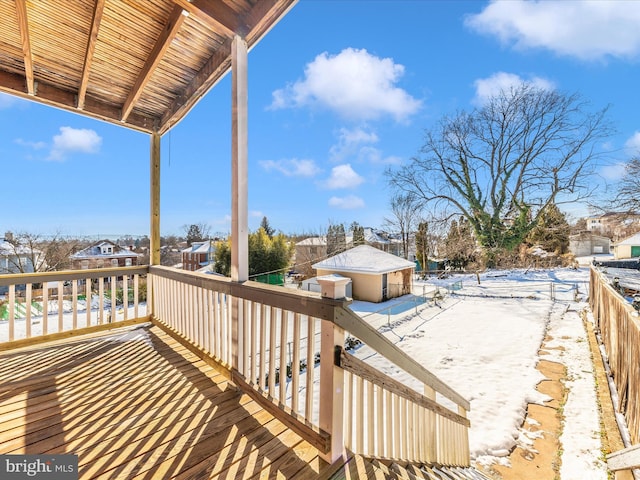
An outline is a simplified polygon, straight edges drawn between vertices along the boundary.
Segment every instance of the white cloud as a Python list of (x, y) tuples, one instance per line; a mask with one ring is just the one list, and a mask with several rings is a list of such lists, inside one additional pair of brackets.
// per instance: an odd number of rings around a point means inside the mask
[(331, 189), (354, 188), (364, 182), (364, 179), (353, 170), (350, 164), (338, 165), (332, 169), (330, 177), (324, 182), (325, 188)]
[(529, 79), (525, 79), (516, 74), (504, 72), (498, 72), (486, 78), (475, 80), (474, 84), (476, 89), (476, 95), (473, 102), (477, 104), (482, 104), (490, 97), (498, 95), (502, 92), (507, 92), (512, 88), (516, 88), (524, 83), (545, 90), (553, 90), (555, 87), (553, 82), (543, 78), (534, 76)]
[(636, 131), (625, 143), (625, 149), (628, 153), (628, 154), (633, 156), (640, 155), (640, 131)]
[(40, 150), (44, 148), (46, 148), (47, 144), (46, 143), (41, 141), (37, 142), (33, 141), (28, 141), (21, 138), (17, 138), (15, 141), (16, 144), (33, 149), (34, 150)]
[(249, 211), (249, 216), (253, 218), (260, 218), (264, 217), (264, 215), (261, 211), (251, 210), (253, 211)]
[(350, 130), (342, 127), (339, 132), (338, 144), (332, 146), (330, 150), (330, 160), (333, 162), (344, 162), (347, 158), (358, 157), (361, 149), (366, 148), (362, 146), (376, 143), (380, 140), (375, 132), (368, 132), (361, 128), (358, 128)]
[(502, 1), (494, 0), (478, 14), (468, 16), (465, 21), (466, 26), (480, 33), (494, 35), (505, 45), (513, 45), (516, 49), (541, 48), (552, 51), (559, 55), (572, 56), (584, 60), (600, 60), (609, 56), (628, 59), (637, 57), (640, 52), (640, 2), (634, 1), (551, 0), (543, 1), (518, 0)]
[(402, 162), (402, 158), (395, 156), (383, 156), (382, 151), (376, 148), (372, 147), (364, 147), (360, 149), (358, 157), (359, 160), (369, 163), (373, 164), (384, 165), (400, 165)]
[(600, 174), (604, 179), (612, 181), (616, 181), (622, 179), (626, 172), (626, 163), (622, 162), (619, 162), (612, 165), (603, 166), (601, 169)]
[(356, 196), (351, 195), (346, 197), (331, 197), (328, 202), (329, 206), (342, 209), (353, 209), (362, 208), (365, 206), (365, 202), (361, 198)]
[(265, 170), (270, 171), (276, 170), (286, 176), (293, 177), (312, 177), (318, 174), (321, 170), (315, 163), (313, 160), (305, 159), (283, 159), (278, 161), (270, 160), (260, 161), (259, 163)]
[(84, 153), (97, 153), (102, 143), (102, 139), (94, 130), (86, 129), (75, 129), (71, 127), (64, 126), (60, 128), (60, 134), (53, 137), (53, 145), (49, 155), (48, 160), (63, 161), (69, 153), (77, 152)]
[(404, 73), (404, 66), (396, 63), (390, 58), (381, 58), (370, 54), (364, 49), (347, 48), (335, 56), (325, 52), (319, 55), (305, 67), (305, 78), (289, 85), (285, 88), (273, 92), (273, 101), (270, 108), (276, 109), (281, 108), (317, 105), (330, 109), (345, 118), (356, 120), (373, 120), (389, 114), (398, 122), (405, 121), (421, 107), (421, 102), (396, 85)]

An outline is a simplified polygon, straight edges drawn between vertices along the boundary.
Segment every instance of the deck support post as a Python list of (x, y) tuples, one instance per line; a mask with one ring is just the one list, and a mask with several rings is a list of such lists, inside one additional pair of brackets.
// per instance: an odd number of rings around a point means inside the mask
[[(231, 150), (232, 154), (231, 243), (231, 277), (234, 282), (243, 282), (248, 280), (248, 71), (247, 67), (248, 51), (246, 40), (239, 35), (235, 35), (232, 42), (232, 141)], [(241, 322), (242, 308), (240, 299), (232, 298), (232, 366), (243, 372), (243, 362)]]
[(319, 428), (331, 434), (331, 447), (328, 453), (321, 454), (323, 459), (331, 465), (345, 453), (344, 434), (344, 370), (335, 364), (334, 359), (336, 347), (344, 348), (345, 331), (330, 321), (322, 319), (321, 328), (320, 374), (320, 395)]
[[(161, 135), (155, 132), (150, 136), (150, 246), (149, 265), (161, 265), (160, 250), (161, 245), (160, 230), (160, 170), (161, 148)], [(147, 312), (150, 316), (154, 314), (153, 309), (154, 302), (153, 293), (153, 285), (148, 283), (147, 288), (147, 300), (148, 308)], [(147, 280), (150, 283), (151, 277)]]

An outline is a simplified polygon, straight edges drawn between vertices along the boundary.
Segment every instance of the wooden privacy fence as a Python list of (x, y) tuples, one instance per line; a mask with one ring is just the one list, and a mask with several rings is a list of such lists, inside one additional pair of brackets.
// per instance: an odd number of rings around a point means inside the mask
[(625, 417), (632, 443), (640, 443), (640, 322), (634, 309), (609, 283), (605, 276), (592, 266), (590, 273), (590, 288), (589, 301), (596, 325), (601, 335), (611, 372), (618, 394), (618, 409)]
[[(333, 462), (347, 447), (354, 452), (384, 458), (462, 466), (469, 466), (468, 427), (468, 402), (403, 352), (349, 309), (346, 301), (321, 298), (315, 294), (250, 282), (235, 283), (225, 278), (153, 266), (148, 269), (153, 301), (153, 321), (182, 337), (184, 342), (227, 368), (234, 382), (325, 454), (325, 459)], [(419, 392), (387, 376), (344, 351), (345, 339), (349, 334), (356, 337), (419, 382), (423, 390)], [(436, 402), (436, 393), (456, 405), (456, 412)]]

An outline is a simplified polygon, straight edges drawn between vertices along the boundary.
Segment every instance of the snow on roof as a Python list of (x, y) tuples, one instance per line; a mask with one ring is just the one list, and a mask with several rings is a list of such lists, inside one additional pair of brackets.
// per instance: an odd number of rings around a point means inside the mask
[(389, 240), (388, 240), (384, 238), (372, 229), (368, 227), (364, 229), (365, 242), (370, 243), (375, 243), (386, 244), (390, 243)]
[(200, 242), (194, 242), (191, 246), (186, 248), (181, 251), (183, 253), (209, 253), (213, 248), (213, 247), (210, 241), (204, 241)]
[[(99, 257), (107, 258), (120, 257), (140, 257), (142, 255), (125, 248), (119, 246), (111, 241), (104, 240), (96, 243), (71, 255), (70, 258), (75, 259), (83, 259)], [(112, 253), (102, 253), (101, 247), (106, 245), (114, 247)]]
[(34, 253), (40, 253), (40, 251), (36, 249), (33, 250), (28, 247), (21, 245), (14, 245), (4, 239), (0, 239), (0, 256), (4, 256), (23, 255)]
[(372, 274), (381, 274), (411, 268), (415, 268), (415, 263), (367, 245), (361, 245), (312, 265), (312, 268), (345, 272)]
[(310, 237), (296, 243), (296, 245), (301, 246), (323, 246), (327, 244), (326, 237), (324, 236), (320, 236), (322, 237)]
[(640, 232), (626, 238), (615, 244), (616, 246), (621, 245), (633, 245), (637, 246), (640, 245)]

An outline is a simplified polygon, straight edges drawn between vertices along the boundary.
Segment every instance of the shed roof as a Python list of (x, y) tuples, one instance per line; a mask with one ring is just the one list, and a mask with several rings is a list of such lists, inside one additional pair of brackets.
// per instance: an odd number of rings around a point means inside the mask
[(251, 49), (297, 0), (39, 0), (35, 1), (9, 0), (0, 3), (0, 90), (36, 101), (76, 112), (141, 131), (164, 133), (177, 123), (197, 102), (203, 95), (231, 69), (231, 45), (236, 34), (244, 38)]
[(415, 263), (367, 245), (361, 245), (312, 265), (313, 269), (332, 270), (330, 271), (372, 274), (382, 274), (410, 268), (415, 268)]
[(616, 243), (615, 246), (624, 245), (640, 246), (640, 232), (639, 232)]

